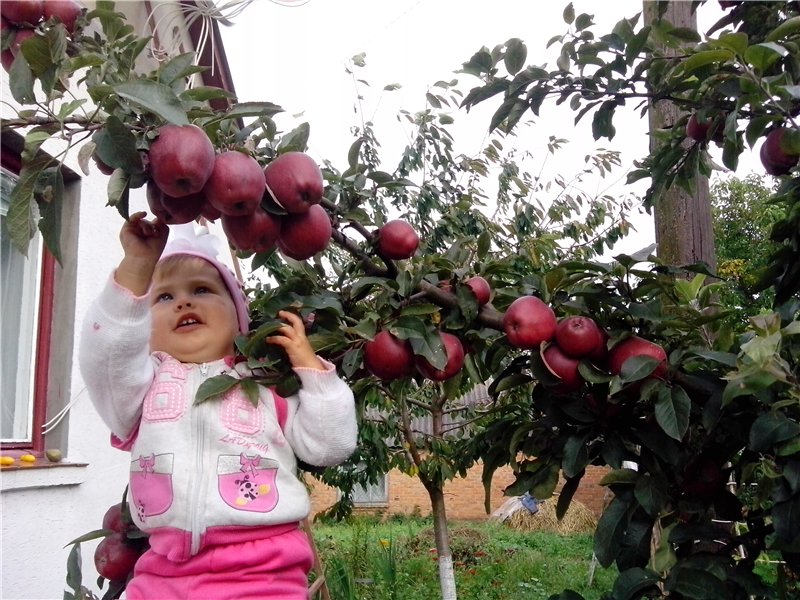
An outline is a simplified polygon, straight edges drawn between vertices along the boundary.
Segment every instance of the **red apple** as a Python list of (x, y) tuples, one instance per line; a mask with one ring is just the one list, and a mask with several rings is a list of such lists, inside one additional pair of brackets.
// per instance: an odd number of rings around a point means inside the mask
[(222, 215), (223, 214), (214, 207), (206, 200), (206, 202), (201, 212), (201, 216), (207, 220), (212, 222), (217, 220), (221, 218)]
[(711, 139), (717, 142), (722, 142), (724, 138), (724, 124), (720, 117), (699, 117), (697, 113), (692, 113), (689, 118), (686, 125), (686, 136), (696, 141), (701, 142)]
[(125, 581), (133, 571), (136, 562), (141, 554), (137, 548), (128, 543), (125, 533), (116, 532), (104, 538), (95, 549), (94, 560), (98, 574), (110, 581)]
[(10, 49), (0, 51), (0, 64), (2, 64), (3, 69), (8, 73), (10, 72), (12, 65), (15, 59), (14, 55)]
[(548, 344), (541, 355), (546, 367), (561, 380), (556, 389), (559, 392), (566, 393), (578, 390), (583, 385), (583, 379), (580, 374), (578, 369), (580, 360), (569, 356), (556, 344)]
[(3, 0), (0, 3), (0, 14), (11, 23), (20, 26), (28, 26), (33, 27), (43, 18), (44, 6), (43, 0)]
[(379, 228), (377, 246), (380, 253), (387, 258), (391, 259), (400, 260), (409, 258), (414, 255), (419, 245), (419, 236), (410, 224), (402, 220), (391, 220)]
[(767, 173), (774, 176), (779, 176), (788, 174), (798, 161), (798, 155), (787, 152), (783, 147), (784, 143), (785, 129), (779, 128), (771, 131), (767, 136), (762, 144), (760, 151), (760, 159)]
[(75, 28), (75, 24), (82, 11), (82, 6), (75, 0), (44, 0), (43, 15), (46, 20), (55, 18), (63, 24), (69, 33), (74, 33)]
[(234, 248), (242, 251), (265, 252), (274, 247), (281, 230), (281, 218), (265, 211), (259, 206), (252, 215), (240, 216), (222, 215), (221, 220), (223, 229), (229, 241)]
[(198, 219), (206, 203), (206, 197), (201, 193), (192, 194), (176, 198), (168, 195), (158, 188), (153, 180), (149, 180), (146, 187), (146, 196), (151, 212), (164, 222), (170, 225), (185, 224)]
[(556, 344), (566, 355), (575, 358), (581, 358), (595, 355), (601, 351), (604, 345), (604, 339), (601, 329), (593, 319), (585, 316), (574, 315), (566, 317), (559, 322), (556, 328), (554, 336)]
[(410, 376), (414, 370), (415, 363), (414, 354), (410, 342), (398, 338), (389, 332), (384, 330), (377, 333), (373, 339), (364, 344), (364, 365), (370, 373), (381, 380), (388, 381)]
[(109, 507), (103, 517), (102, 524), (102, 528), (122, 533), (127, 532), (131, 527), (131, 522), (126, 523), (123, 514), (125, 508), (121, 502)]
[(168, 124), (159, 128), (159, 137), (150, 144), (149, 153), (149, 161), (151, 176), (157, 185), (165, 194), (177, 198), (200, 192), (211, 175), (215, 162), (215, 153), (213, 145), (203, 129), (195, 125), (180, 126), (172, 124)]
[(91, 156), (97, 167), (100, 172), (106, 175), (110, 176), (114, 172), (114, 168), (108, 165), (101, 160), (95, 152)]
[(317, 164), (310, 156), (302, 152), (294, 151), (280, 155), (264, 168), (263, 175), (268, 191), (277, 204), (290, 213), (304, 213), (313, 205), (321, 203), (324, 186), (322, 173)]
[(263, 172), (256, 159), (249, 155), (238, 151), (229, 151), (220, 154), (216, 157), (211, 175), (204, 186), (204, 193), (210, 204), (223, 214), (234, 216), (241, 216), (250, 215), (259, 207), (266, 188)]
[(36, 33), (33, 29), (18, 29), (15, 34), (14, 39), (9, 48), (9, 49), (15, 58), (21, 51), (21, 46), (23, 42), (33, 37), (35, 37)]
[(609, 357), (609, 370), (614, 375), (619, 375), (625, 362), (632, 357), (639, 356), (651, 357), (660, 361), (658, 365), (651, 375), (653, 377), (663, 378), (667, 372), (667, 356), (665, 351), (661, 346), (650, 341), (637, 336), (632, 336), (619, 342), (610, 350)]
[(462, 369), (464, 362), (464, 349), (460, 340), (457, 336), (445, 332), (441, 332), (440, 337), (446, 353), (447, 363), (443, 369), (436, 369), (423, 356), (415, 356), (416, 369), (425, 377), (434, 381), (444, 381), (456, 375)]
[(282, 219), (281, 228), (278, 240), (278, 248), (287, 256), (296, 260), (305, 260), (325, 249), (331, 237), (332, 227), (330, 219), (326, 211), (319, 205), (311, 205), (306, 213), (285, 215)]
[(549, 341), (553, 338), (557, 324), (557, 320), (552, 309), (538, 297), (532, 296), (522, 296), (513, 301), (506, 311), (503, 317), (503, 328), (509, 342), (514, 347), (525, 349), (531, 349), (539, 347), (542, 342)]
[(471, 288), (477, 299), (479, 305), (482, 306), (489, 302), (491, 295), (491, 288), (487, 280), (481, 276), (473, 276), (466, 280), (465, 284)]

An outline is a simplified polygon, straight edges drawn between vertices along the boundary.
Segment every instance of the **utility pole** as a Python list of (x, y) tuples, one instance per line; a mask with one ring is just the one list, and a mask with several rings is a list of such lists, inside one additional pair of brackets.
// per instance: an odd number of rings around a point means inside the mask
[[(677, 185), (667, 189), (654, 207), (655, 236), (657, 245), (657, 254), (666, 264), (681, 265), (702, 261), (706, 262), (712, 270), (716, 270), (716, 261), (708, 177), (698, 176), (694, 186), (695, 194), (691, 195)], [(679, 106), (666, 99), (649, 104), (649, 129), (651, 133), (663, 129), (672, 127), (683, 114)], [(697, 19), (692, 10), (693, 2), (683, 1), (668, 1), (662, 18), (674, 26), (697, 30)], [(664, 3), (651, 0), (643, 0), (644, 25), (649, 25), (658, 20), (659, 5)], [(680, 53), (680, 49), (661, 47), (666, 56), (675, 56)], [(654, 150), (659, 142), (651, 134), (650, 149)]]

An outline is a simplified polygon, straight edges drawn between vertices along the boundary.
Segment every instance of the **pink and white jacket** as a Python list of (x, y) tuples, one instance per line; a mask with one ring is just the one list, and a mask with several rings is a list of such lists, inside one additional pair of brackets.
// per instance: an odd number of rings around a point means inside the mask
[(163, 352), (149, 353), (150, 315), (147, 297), (137, 297), (117, 284), (112, 277), (85, 317), (79, 352), (80, 367), (92, 402), (112, 433), (113, 445), (131, 451), (129, 502), (136, 526), (149, 534), (153, 550), (176, 561), (186, 560), (206, 546), (257, 539), (293, 528), (309, 514), (309, 498), (305, 485), (296, 477), (296, 458), (320, 467), (342, 463), (356, 448), (357, 428), (353, 394), (328, 362), (325, 371), (296, 368), (302, 386), (298, 393), (283, 400), (262, 386), (258, 406), (254, 406), (237, 386), (220, 398), (194, 404), (196, 390), (206, 379), (223, 373), (239, 378), (248, 374), (234, 367), (230, 357), (205, 364), (182, 363)]

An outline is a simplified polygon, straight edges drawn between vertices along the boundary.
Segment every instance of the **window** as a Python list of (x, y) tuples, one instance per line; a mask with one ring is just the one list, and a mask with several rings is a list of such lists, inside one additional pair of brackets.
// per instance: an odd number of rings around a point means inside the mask
[(38, 235), (32, 240), (26, 255), (18, 251), (9, 240), (8, 213), (10, 195), (20, 171), (20, 155), (24, 139), (14, 132), (4, 132), (1, 140), (0, 185), (0, 352), (0, 438), (2, 448), (41, 453), (47, 448), (58, 448), (65, 454), (68, 432), (66, 419), (45, 436), (42, 425), (69, 405), (74, 334), (80, 178), (72, 171), (63, 166), (64, 194), (61, 216), (60, 247), (64, 265), (59, 265)]
[(387, 481), (385, 475), (380, 481), (374, 484), (369, 484), (366, 486), (358, 485), (353, 488), (352, 497), (353, 505), (357, 507), (382, 506), (388, 505)]
[(2, 321), (0, 336), (2, 340), (2, 370), (0, 374), (0, 397), (2, 411), (0, 421), (0, 430), (3, 442), (29, 446), (33, 445), (34, 400), (36, 353), (36, 336), (38, 325), (42, 268), (42, 250), (39, 235), (33, 239), (26, 257), (12, 245), (8, 230), (8, 211), (10, 194), (17, 176), (3, 167), (0, 171), (0, 258), (2, 289), (0, 293), (0, 310)]

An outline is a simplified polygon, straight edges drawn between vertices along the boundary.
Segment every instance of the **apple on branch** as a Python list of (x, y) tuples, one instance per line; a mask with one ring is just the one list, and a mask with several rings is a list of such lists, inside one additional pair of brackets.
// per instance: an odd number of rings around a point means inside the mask
[(444, 381), (453, 377), (462, 369), (464, 363), (465, 355), (463, 346), (459, 338), (452, 334), (445, 332), (440, 332), (440, 336), (445, 352), (447, 359), (445, 366), (441, 369), (436, 369), (427, 359), (422, 356), (417, 355), (415, 358), (416, 368), (424, 377), (433, 381)]
[(222, 215), (221, 220), (223, 229), (229, 241), (236, 249), (241, 251), (266, 252), (274, 247), (279, 236), (281, 228), (281, 218), (258, 207), (252, 215), (240, 216)]
[(238, 151), (227, 151), (216, 156), (211, 174), (203, 189), (205, 195), (211, 205), (224, 215), (237, 216), (251, 215), (260, 204), (266, 188), (265, 180), (262, 169), (256, 159), (249, 155)]
[(324, 182), (321, 170), (315, 161), (307, 154), (297, 151), (293, 151), (280, 155), (267, 165), (263, 171), (263, 177), (268, 193), (277, 204), (289, 213), (295, 214), (307, 212), (311, 206), (321, 203), (324, 189)]
[(631, 336), (620, 341), (610, 350), (609, 357), (609, 367), (611, 374), (618, 375), (622, 372), (623, 366), (628, 360), (634, 357), (649, 357), (659, 361), (656, 367), (650, 376), (663, 379), (667, 373), (667, 356), (665, 351), (660, 345), (645, 339), (638, 336)]
[(560, 379), (559, 384), (555, 387), (555, 391), (559, 393), (568, 393), (576, 391), (582, 386), (584, 381), (579, 372), (579, 359), (568, 356), (557, 344), (549, 343), (541, 354), (543, 362), (550, 372)]
[(555, 342), (564, 354), (573, 358), (596, 357), (602, 356), (605, 352), (606, 339), (602, 330), (592, 318), (579, 315), (567, 316), (559, 321), (555, 331), (554, 338)]
[(43, 8), (43, 17), (47, 20), (54, 18), (63, 23), (65, 27), (70, 34), (74, 33), (76, 21), (80, 16), (83, 9), (81, 5), (75, 0), (45, 0)]
[(491, 287), (487, 280), (484, 277), (476, 275), (467, 279), (465, 283), (472, 291), (475, 295), (479, 306), (483, 306), (489, 302), (491, 298)]
[(404, 220), (397, 219), (389, 221), (379, 228), (377, 234), (377, 247), (380, 254), (387, 258), (395, 260), (400, 260), (407, 259), (413, 256), (418, 248), (420, 240), (418, 235), (412, 226)]
[(212, 173), (216, 158), (213, 144), (203, 129), (193, 124), (181, 126), (172, 124), (168, 124), (159, 128), (159, 135), (149, 146), (149, 162), (151, 176), (158, 188), (168, 195), (174, 197), (181, 197), (201, 192)]
[(786, 140), (787, 130), (783, 128), (772, 129), (766, 137), (760, 149), (760, 159), (767, 173), (774, 176), (780, 176), (788, 174), (798, 163), (798, 155), (790, 151), (786, 147)]
[(551, 307), (535, 296), (522, 296), (514, 300), (503, 315), (503, 329), (510, 344), (516, 348), (527, 349), (538, 348), (542, 342), (550, 341), (554, 336), (557, 325), (557, 319)]
[(34, 27), (40, 22), (44, 14), (44, 4), (43, 0), (3, 0), (0, 4), (0, 14), (9, 22), (15, 25), (23, 27)]
[(373, 339), (365, 343), (363, 351), (364, 365), (371, 374), (385, 382), (410, 376), (414, 372), (415, 358), (410, 342), (398, 338), (388, 331), (384, 330), (377, 333)]
[(167, 195), (155, 184), (153, 180), (149, 180), (146, 187), (146, 196), (150, 210), (154, 215), (167, 224), (172, 225), (189, 223), (197, 219), (201, 214), (206, 204), (206, 198), (201, 192), (177, 198)]
[(309, 207), (308, 211), (304, 213), (286, 215), (282, 219), (280, 233), (277, 242), (278, 249), (285, 255), (296, 260), (305, 260), (326, 249), (332, 234), (332, 225), (329, 217), (324, 208), (317, 204)]

